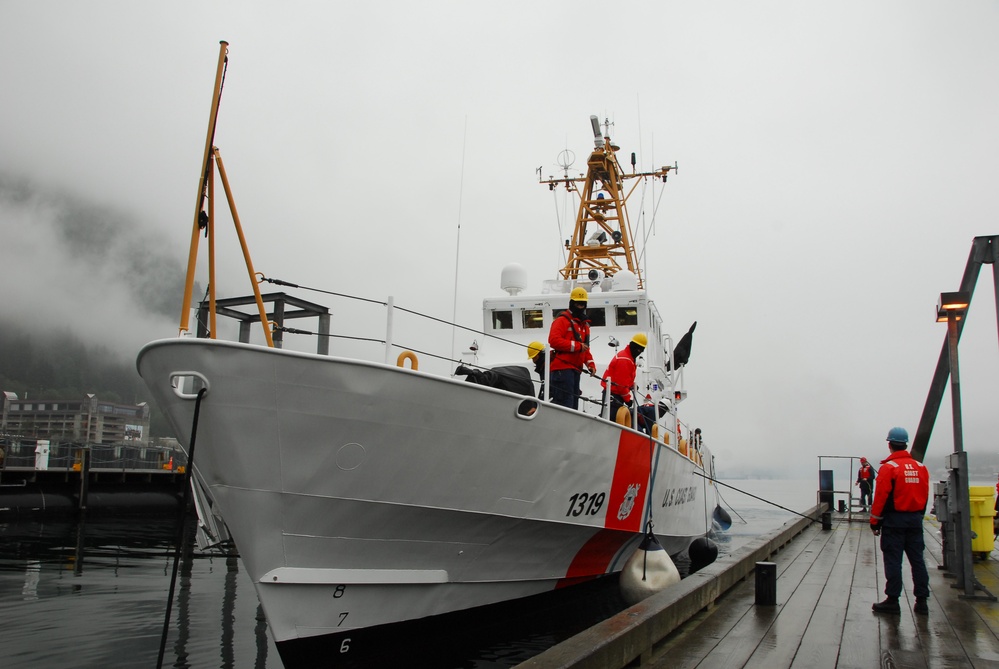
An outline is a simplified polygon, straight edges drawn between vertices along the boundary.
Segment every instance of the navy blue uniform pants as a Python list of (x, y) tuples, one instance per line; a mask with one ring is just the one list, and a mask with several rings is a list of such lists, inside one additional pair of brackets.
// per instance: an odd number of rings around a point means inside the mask
[(551, 370), (549, 377), (551, 387), (552, 401), (556, 404), (574, 409), (578, 409), (579, 398), (580, 394), (580, 382), (581, 372), (576, 370), (568, 369), (561, 369), (557, 370)]
[(907, 558), (911, 568), (915, 597), (924, 598), (929, 596), (928, 574), (923, 555), (924, 550), (923, 529), (921, 523), (919, 527), (881, 527), (880, 545), (883, 554), (886, 583), (884, 593), (891, 598), (898, 598), (903, 591), (902, 570), (903, 554)]

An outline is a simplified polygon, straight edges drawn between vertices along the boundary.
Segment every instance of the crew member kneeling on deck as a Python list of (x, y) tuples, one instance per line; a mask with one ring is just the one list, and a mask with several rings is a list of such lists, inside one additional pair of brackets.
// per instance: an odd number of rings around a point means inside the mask
[(886, 582), (885, 589), (886, 599), (873, 605), (873, 610), (878, 613), (900, 613), (899, 598), (903, 590), (902, 569), (903, 552), (909, 561), (916, 600), (913, 608), (916, 613), (928, 613), (929, 578), (924, 559), (923, 521), (929, 494), (929, 476), (927, 468), (921, 463), (913, 459), (907, 450), (908, 435), (906, 429), (895, 427), (889, 431), (887, 439), (891, 454), (883, 462), (877, 476), (870, 520), (871, 528), (875, 535), (880, 535), (880, 546), (883, 554)]
[(580, 380), (583, 369), (587, 369), (591, 375), (595, 373), (595, 365), (589, 348), (590, 330), (586, 310), (588, 295), (585, 289), (578, 287), (570, 292), (569, 309), (559, 314), (551, 325), (548, 342), (552, 351), (550, 370), (550, 381), (552, 402), (577, 410), (581, 392), (580, 387)]
[[(611, 417), (613, 421), (620, 406), (631, 407), (632, 399), (631, 389), (634, 385), (637, 371), (637, 359), (644, 351), (648, 342), (645, 333), (637, 333), (632, 339), (627, 346), (618, 352), (612, 359), (603, 376), (602, 385), (606, 390), (609, 384)], [(646, 423), (644, 416), (639, 415), (640, 423)]]

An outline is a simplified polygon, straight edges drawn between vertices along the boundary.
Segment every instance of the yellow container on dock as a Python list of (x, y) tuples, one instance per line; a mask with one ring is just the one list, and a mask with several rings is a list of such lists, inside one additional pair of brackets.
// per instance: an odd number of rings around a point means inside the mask
[(995, 539), (992, 519), (995, 515), (993, 492), (995, 489), (991, 486), (969, 486), (971, 531), (976, 535), (972, 538), (972, 553), (977, 553), (987, 556), (991, 553)]

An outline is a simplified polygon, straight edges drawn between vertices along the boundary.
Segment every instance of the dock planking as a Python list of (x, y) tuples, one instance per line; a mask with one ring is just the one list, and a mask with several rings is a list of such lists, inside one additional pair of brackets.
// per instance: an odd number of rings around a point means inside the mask
[[(728, 634), (719, 641), (710, 616), (662, 643), (647, 667), (695, 667), (702, 669), (718, 667), (788, 667), (796, 669), (845, 669), (879, 667), (929, 668), (948, 667), (999, 668), (999, 603), (976, 599), (963, 599), (946, 573), (937, 568), (943, 561), (937, 522), (928, 519), (924, 524), (925, 556), (931, 579), (930, 615), (914, 615), (911, 577), (907, 563), (903, 568), (904, 590), (901, 615), (876, 615), (870, 605), (883, 598), (884, 576), (878, 540), (864, 522), (848, 522), (840, 518), (828, 532), (812, 526), (791, 544), (805, 544), (801, 551), (785, 549), (771, 559), (778, 564), (777, 605), (772, 607), (756, 607), (752, 583), (746, 582), (718, 602), (714, 611), (726, 610)], [(975, 562), (976, 578), (991, 592), (999, 592), (999, 572), (995, 559)]]
[[(812, 523), (767, 559), (777, 565), (777, 604), (769, 606), (755, 604), (755, 581), (751, 575), (736, 583), (660, 640), (650, 639), (645, 652), (609, 662), (571, 648), (572, 638), (564, 649), (540, 656), (524, 667), (649, 667), (656, 669), (687, 667), (701, 669), (744, 667), (811, 669), (856, 669), (876, 667), (922, 668), (957, 667), (999, 669), (999, 603), (985, 598), (964, 598), (948, 573), (939, 568), (943, 561), (939, 525), (932, 517), (924, 521), (925, 557), (930, 575), (929, 615), (914, 614), (911, 575), (906, 562), (903, 568), (904, 589), (900, 615), (874, 615), (870, 606), (884, 597), (883, 563), (878, 541), (866, 523), (834, 515), (832, 530), (822, 530), (820, 523)], [(992, 557), (974, 562), (976, 578), (991, 594), (999, 593), (999, 563)], [(617, 637), (627, 635), (627, 620), (650, 615), (635, 607), (619, 614), (622, 624), (605, 626)], [(581, 634), (576, 643), (601, 645), (598, 631)], [(647, 637), (648, 629), (636, 630)]]

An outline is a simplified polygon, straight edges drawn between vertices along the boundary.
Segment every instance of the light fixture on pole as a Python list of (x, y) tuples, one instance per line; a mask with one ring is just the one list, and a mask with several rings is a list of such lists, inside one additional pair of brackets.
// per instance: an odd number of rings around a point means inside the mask
[(937, 322), (946, 322), (948, 326), (948, 342), (953, 423), (954, 452), (947, 458), (949, 473), (950, 493), (948, 497), (951, 507), (951, 517), (955, 523), (954, 532), (956, 546), (955, 575), (958, 581), (954, 587), (962, 588), (964, 592), (961, 596), (966, 598), (975, 597), (975, 589), (986, 590), (975, 580), (973, 566), (969, 488), (967, 455), (963, 447), (963, 438), (957, 341), (958, 342), (957, 322), (966, 315), (970, 300), (970, 293), (963, 291), (941, 293), (937, 308)]

